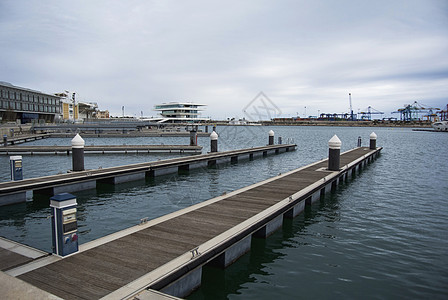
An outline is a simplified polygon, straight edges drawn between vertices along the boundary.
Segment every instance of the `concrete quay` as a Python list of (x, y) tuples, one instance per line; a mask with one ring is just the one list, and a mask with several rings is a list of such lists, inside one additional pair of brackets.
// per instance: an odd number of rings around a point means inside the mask
[(132, 181), (145, 180), (146, 177), (153, 177), (192, 170), (198, 168), (211, 166), (224, 163), (234, 163), (240, 160), (251, 160), (258, 157), (292, 151), (296, 149), (296, 145), (288, 144), (273, 145), (237, 150), (218, 152), (177, 158), (158, 161), (92, 170), (79, 171), (68, 173), (42, 177), (0, 183), (0, 206), (9, 204), (18, 203), (26, 201), (26, 191), (32, 191), (34, 193), (52, 196), (57, 194), (66, 192), (70, 193), (83, 190), (95, 189), (98, 184), (117, 184)]
[(148, 297), (152, 289), (175, 297), (184, 297), (201, 284), (202, 267), (208, 264), (224, 268), (250, 250), (250, 239), (255, 238), (266, 238), (273, 232), (281, 227), (283, 218), (291, 218), (302, 212), (305, 206), (318, 201), (326, 193), (336, 190), (341, 183), (346, 182), (378, 157), (382, 149), (374, 144), (369, 148), (361, 147), (342, 153), (338, 158), (341, 166), (333, 171), (327, 169), (329, 165), (334, 166), (327, 159), (287, 172), (263, 181), (181, 210), (82, 245), (79, 252), (66, 257), (50, 260), (53, 256), (43, 259), (39, 263), (18, 266), (5, 273), (58, 297), (65, 299), (131, 299)]

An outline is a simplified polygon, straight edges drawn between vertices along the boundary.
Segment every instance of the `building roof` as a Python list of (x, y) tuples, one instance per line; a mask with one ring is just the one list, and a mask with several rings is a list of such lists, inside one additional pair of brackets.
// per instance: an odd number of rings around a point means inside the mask
[(12, 84), (8, 82), (0, 81), (0, 85), (6, 87), (14, 88), (17, 89), (30, 92), (37, 93), (44, 95), (52, 96), (53, 97), (59, 98), (61, 97), (54, 94), (50, 94), (35, 90), (27, 88), (17, 86), (13, 85)]
[(202, 104), (191, 102), (165, 102), (161, 104), (157, 104), (154, 106), (163, 105), (173, 105), (177, 104), (182, 105), (188, 105), (203, 106), (207, 106), (207, 104)]

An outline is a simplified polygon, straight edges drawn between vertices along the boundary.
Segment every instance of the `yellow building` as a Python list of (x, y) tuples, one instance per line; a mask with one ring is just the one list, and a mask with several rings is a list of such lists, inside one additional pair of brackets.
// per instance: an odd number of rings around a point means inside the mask
[(62, 104), (62, 116), (63, 120), (77, 120), (79, 117), (79, 107), (80, 106), (76, 105), (74, 107), (72, 102), (67, 102), (63, 101)]
[(101, 119), (109, 119), (109, 111), (107, 110), (103, 111), (97, 111), (96, 118)]

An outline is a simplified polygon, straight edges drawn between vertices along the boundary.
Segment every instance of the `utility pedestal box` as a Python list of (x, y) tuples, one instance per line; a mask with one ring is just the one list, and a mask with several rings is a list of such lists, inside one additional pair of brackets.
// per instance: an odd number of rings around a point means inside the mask
[(23, 179), (22, 162), (22, 156), (10, 156), (10, 162), (11, 176), (11, 180), (15, 181), (16, 180), (21, 180)]
[(77, 219), (76, 212), (77, 214), (77, 205), (76, 198), (74, 195), (67, 193), (61, 193), (50, 198), (50, 205), (52, 212), (52, 229), (53, 251), (56, 254), (60, 256), (65, 256), (74, 253), (78, 251), (78, 242)]

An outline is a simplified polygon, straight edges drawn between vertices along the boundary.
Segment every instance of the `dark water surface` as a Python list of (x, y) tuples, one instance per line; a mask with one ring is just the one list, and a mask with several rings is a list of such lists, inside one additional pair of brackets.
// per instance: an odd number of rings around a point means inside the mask
[[(384, 147), (381, 156), (352, 180), (324, 198), (293, 220), (286, 220), (281, 229), (267, 239), (253, 239), (251, 251), (225, 270), (203, 268), (203, 286), (189, 299), (307, 299), (311, 298), (324, 299), (376, 298), (385, 299), (448, 298), (448, 190), (447, 167), (448, 133), (415, 132), (410, 129), (386, 128), (292, 127), (218, 127), (220, 150), (225, 150), (264, 145), (267, 141), (267, 132), (271, 129), (286, 142), (286, 138), (293, 138), (298, 145), (297, 151), (219, 167), (215, 169), (201, 169), (186, 175), (175, 175), (115, 186), (103, 186), (96, 190), (75, 193), (78, 199), (80, 242), (83, 243), (134, 225), (143, 217), (154, 218), (225, 193), (327, 157), (327, 141), (335, 134), (342, 140), (342, 152), (355, 147), (359, 135), (363, 138), (363, 145), (367, 145), (369, 134), (374, 130), (378, 136), (377, 145)], [(36, 199), (23, 204), (0, 207), (0, 235), (47, 251), (51, 250), (50, 212), (47, 198)], [(71, 156), (23, 156), (25, 178), (67, 171), (71, 164)], [(96, 168), (168, 158), (173, 155), (138, 154), (134, 155), (86, 155), (86, 167)], [(86, 139), (86, 144), (187, 144), (188, 138), (125, 138), (119, 139)], [(70, 144), (70, 139), (50, 139), (38, 141), (34, 144)], [(0, 170), (8, 170), (9, 157), (0, 157)], [(209, 138), (199, 138), (199, 142), (208, 152)], [(8, 171), (2, 171), (0, 180), (8, 181)]]

